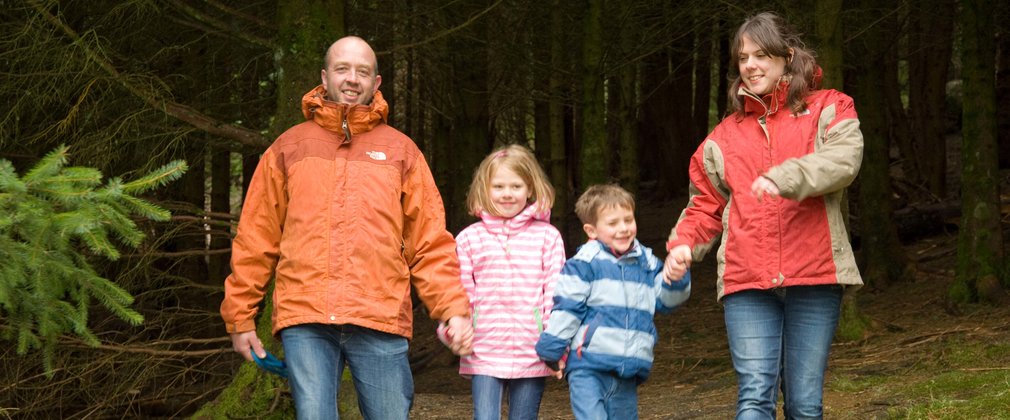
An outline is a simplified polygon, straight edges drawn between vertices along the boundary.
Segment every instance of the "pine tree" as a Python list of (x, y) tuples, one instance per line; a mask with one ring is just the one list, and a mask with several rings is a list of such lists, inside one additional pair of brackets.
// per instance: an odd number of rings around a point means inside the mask
[(179, 178), (187, 169), (185, 161), (174, 161), (134, 181), (125, 182), (119, 178), (111, 178), (102, 186), (102, 173), (97, 169), (86, 167), (66, 167), (69, 147), (61, 146), (47, 155), (23, 176), (19, 177), (10, 161), (0, 160), (0, 339), (16, 341), (19, 356), (38, 349), (43, 352), (46, 370), (50, 371), (57, 340), (61, 335), (74, 334), (95, 347), (100, 343), (87, 326), (89, 308), (96, 301), (123, 320), (133, 325), (143, 323), (143, 317), (131, 308), (133, 297), (115, 283), (99, 275), (92, 266), (98, 256), (115, 261), (121, 256), (112, 239), (134, 249), (145, 239), (131, 215), (162, 222), (170, 217), (169, 212), (136, 196)]

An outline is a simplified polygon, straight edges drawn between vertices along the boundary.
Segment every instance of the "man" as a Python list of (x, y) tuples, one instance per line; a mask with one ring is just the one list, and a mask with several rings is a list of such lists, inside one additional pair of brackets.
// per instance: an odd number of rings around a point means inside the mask
[(264, 153), (250, 183), (233, 247), (232, 274), (227, 278), (221, 312), (236, 351), (248, 360), (266, 354), (256, 334), (254, 319), (271, 275), (275, 276), (273, 331), (282, 341), (298, 418), (337, 418), (336, 397), (345, 360), (350, 368), (365, 419), (406, 419), (413, 398), (413, 383), (407, 359), (407, 342), (412, 332), (411, 284), (434, 318), (446, 322), (454, 338), (450, 346), (456, 354), (469, 354), (472, 334), (468, 299), (459, 282), (459, 265), (452, 236), (446, 231), (442, 201), (425, 160), (409, 137), (385, 124), (389, 108), (378, 89), (381, 82), (373, 49), (359, 37), (344, 37), (329, 47), (321, 74), (322, 84), (303, 96), (302, 109), (306, 121), (286, 131)]

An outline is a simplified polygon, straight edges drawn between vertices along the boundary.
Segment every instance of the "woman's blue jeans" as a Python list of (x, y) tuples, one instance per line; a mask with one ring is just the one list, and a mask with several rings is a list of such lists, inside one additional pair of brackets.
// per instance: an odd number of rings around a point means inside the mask
[(289, 379), (298, 419), (338, 419), (337, 406), (337, 397), (345, 361), (350, 369), (358, 398), (359, 408), (364, 418), (370, 420), (407, 419), (413, 396), (413, 381), (407, 357), (408, 345), (404, 337), (351, 325), (304, 324), (285, 328), (280, 333), (284, 350), (285, 361), (289, 371)]
[(784, 403), (783, 410), (787, 419), (819, 419), (823, 417), (822, 406), (823, 383), (830, 347), (839, 317), (842, 294), (842, 286), (798, 286), (764, 290), (747, 290), (724, 296), (723, 305), (731, 355), (738, 381), (737, 419), (776, 419), (777, 390), (781, 384)]
[(501, 416), (501, 408), (503, 394), (507, 391), (508, 395), (508, 419), (513, 420), (537, 420), (540, 405), (545, 386), (545, 377), (504, 379), (483, 375), (473, 375), (472, 380), (472, 391), (475, 420), (499, 420)]

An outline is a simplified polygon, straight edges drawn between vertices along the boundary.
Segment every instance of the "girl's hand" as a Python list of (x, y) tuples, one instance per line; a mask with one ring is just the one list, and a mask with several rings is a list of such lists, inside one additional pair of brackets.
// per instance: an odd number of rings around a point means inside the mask
[(451, 339), (449, 346), (453, 353), (461, 356), (465, 356), (472, 353), (472, 341), (474, 333), (470, 317), (456, 316), (448, 319), (448, 329), (447, 334)]
[(558, 365), (559, 369), (558, 370), (553, 372), (555, 378), (559, 380), (563, 378), (563, 374), (566, 364), (566, 363), (565, 359), (563, 359), (558, 361)]

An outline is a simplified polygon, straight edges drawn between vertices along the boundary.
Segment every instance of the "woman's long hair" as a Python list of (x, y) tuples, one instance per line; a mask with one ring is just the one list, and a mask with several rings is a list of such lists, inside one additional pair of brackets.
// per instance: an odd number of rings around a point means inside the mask
[[(815, 83), (814, 76), (816, 66), (815, 53), (807, 48), (794, 28), (787, 24), (784, 19), (773, 13), (765, 12), (749, 18), (740, 26), (731, 44), (730, 50), (732, 63), (737, 63), (744, 36), (748, 37), (770, 56), (786, 58), (784, 77), (791, 78), (785, 103), (794, 114), (806, 110), (805, 98), (813, 90), (818, 88)], [(730, 66), (730, 78), (731, 82), (728, 92), (729, 113), (744, 112), (743, 99), (738, 93), (742, 80), (739, 70), (739, 65)]]

